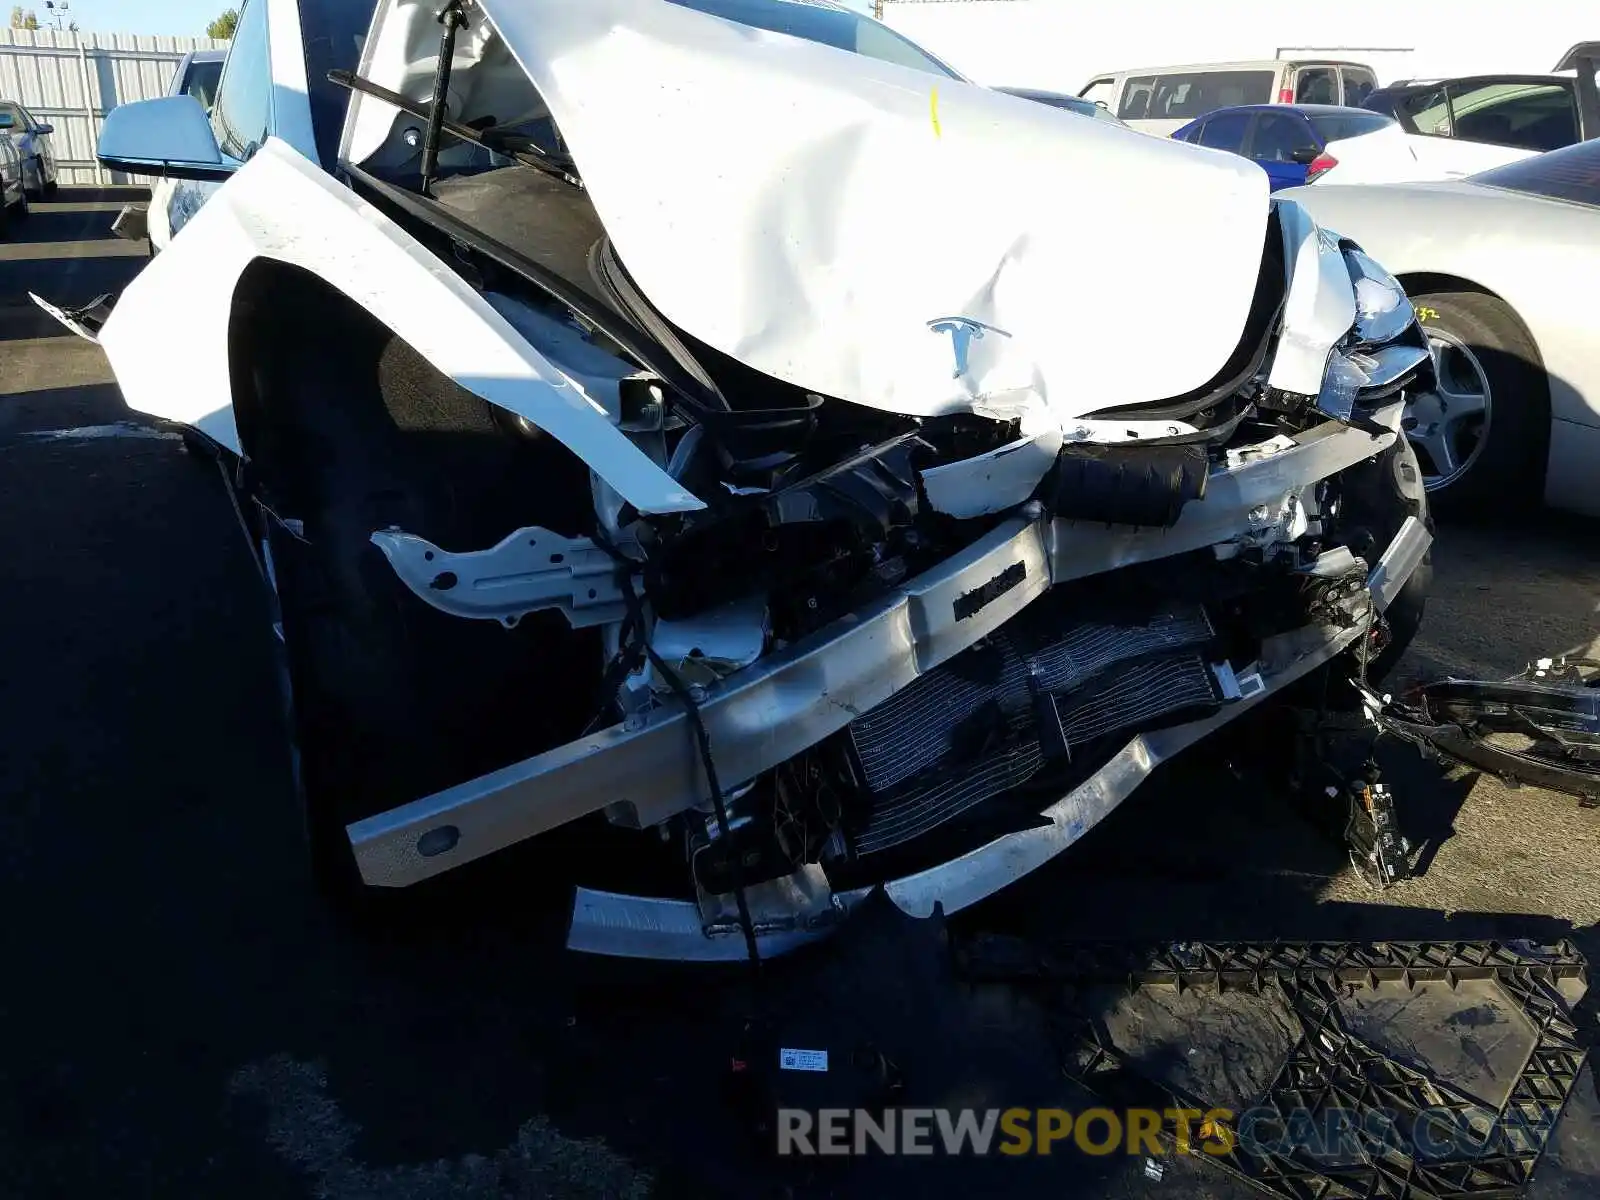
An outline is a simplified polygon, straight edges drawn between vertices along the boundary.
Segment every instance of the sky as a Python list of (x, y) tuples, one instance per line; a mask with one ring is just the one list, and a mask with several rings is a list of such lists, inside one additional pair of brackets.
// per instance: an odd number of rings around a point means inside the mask
[[(67, 19), (75, 19), (83, 30), (101, 32), (130, 32), (170, 35), (204, 36), (206, 25), (224, 10), (237, 4), (239, 0), (65, 0), (70, 6)], [(50, 15), (44, 8), (45, 0), (23, 0), (25, 8), (34, 9), (44, 24)], [(865, 10), (870, 9), (870, 0), (845, 0), (850, 6)]]
[[(84, 31), (199, 36), (204, 36), (206, 25), (237, 0), (65, 0), (70, 6), (66, 18), (77, 22)], [(52, 25), (44, 0), (21, 0), (25, 9), (36, 11), (42, 25)], [(14, 4), (19, 0), (9, 0), (6, 11)]]

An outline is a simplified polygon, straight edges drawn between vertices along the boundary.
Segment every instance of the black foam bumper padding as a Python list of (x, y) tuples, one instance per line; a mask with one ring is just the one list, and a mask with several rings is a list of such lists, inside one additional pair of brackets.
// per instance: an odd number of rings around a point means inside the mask
[(1063, 518), (1139, 526), (1170, 527), (1176, 523), (1186, 503), (1204, 498), (1209, 467), (1205, 445), (1069, 446), (1063, 449), (1044, 485), (1044, 499), (1054, 514)]

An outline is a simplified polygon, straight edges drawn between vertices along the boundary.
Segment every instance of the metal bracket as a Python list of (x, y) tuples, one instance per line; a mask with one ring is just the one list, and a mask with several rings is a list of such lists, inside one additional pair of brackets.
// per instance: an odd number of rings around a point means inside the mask
[(558, 609), (575, 629), (621, 621), (627, 610), (615, 560), (587, 538), (567, 538), (540, 527), (526, 527), (514, 532), (490, 549), (457, 553), (446, 552), (421, 537), (394, 529), (376, 532), (370, 538), (413, 594), (438, 610), (463, 618), (496, 620), (510, 627), (530, 612)]

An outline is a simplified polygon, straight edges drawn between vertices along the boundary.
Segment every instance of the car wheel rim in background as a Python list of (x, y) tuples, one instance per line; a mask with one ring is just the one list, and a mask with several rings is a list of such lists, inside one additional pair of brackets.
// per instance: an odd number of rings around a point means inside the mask
[(1417, 453), (1427, 491), (1446, 488), (1463, 477), (1478, 460), (1487, 442), (1492, 414), (1492, 391), (1480, 359), (1458, 337), (1439, 328), (1425, 329), (1436, 373), (1436, 387), (1408, 401), (1402, 425)]

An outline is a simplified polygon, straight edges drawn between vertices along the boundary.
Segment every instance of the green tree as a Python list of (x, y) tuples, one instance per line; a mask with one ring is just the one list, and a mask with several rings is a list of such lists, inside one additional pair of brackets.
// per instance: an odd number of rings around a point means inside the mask
[(219, 40), (231, 40), (238, 24), (240, 14), (238, 10), (229, 8), (207, 26), (207, 36)]
[(12, 10), (10, 21), (10, 26), (15, 29), (37, 30), (41, 27), (36, 13), (30, 10), (25, 12), (21, 6), (15, 6)]

